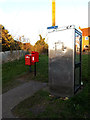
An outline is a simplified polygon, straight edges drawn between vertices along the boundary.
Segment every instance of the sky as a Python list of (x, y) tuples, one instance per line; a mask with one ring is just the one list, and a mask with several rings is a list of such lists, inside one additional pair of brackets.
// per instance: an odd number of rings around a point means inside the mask
[[(30, 39), (30, 43), (34, 45), (37, 40), (39, 40), (39, 34), (40, 34), (47, 39), (47, 27), (52, 26), (52, 0), (0, 0), (0, 24), (4, 25), (5, 27), (10, 33), (11, 34), (16, 37), (19, 35), (21, 36), (24, 35), (25, 37)], [(88, 0), (56, 0), (56, 25), (58, 25), (60, 27), (74, 24), (77, 27), (81, 26), (79, 27), (83, 28), (88, 27)]]

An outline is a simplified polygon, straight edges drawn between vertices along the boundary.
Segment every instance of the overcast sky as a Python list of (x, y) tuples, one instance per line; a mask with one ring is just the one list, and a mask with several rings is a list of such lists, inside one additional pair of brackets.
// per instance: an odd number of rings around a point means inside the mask
[[(40, 34), (44, 37), (46, 37), (47, 27), (51, 26), (52, 24), (52, 0), (0, 0), (0, 24), (4, 25), (6, 29), (8, 29), (11, 34), (14, 35), (24, 35), (29, 38), (31, 43), (33, 44), (39, 39), (38, 35)], [(88, 27), (88, 0), (56, 0), (56, 25), (58, 25), (60, 27), (67, 25), (69, 25), (73, 24), (78, 27), (79, 26), (82, 28)]]

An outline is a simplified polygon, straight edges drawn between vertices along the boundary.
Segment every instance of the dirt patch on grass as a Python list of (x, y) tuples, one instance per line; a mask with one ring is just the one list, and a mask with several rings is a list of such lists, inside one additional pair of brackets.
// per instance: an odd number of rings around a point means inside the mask
[(14, 80), (21, 82), (22, 83), (23, 83), (27, 82), (31, 80), (32, 80), (33, 75), (33, 71), (32, 73), (28, 72), (28, 73), (23, 74), (25, 75), (21, 75)]

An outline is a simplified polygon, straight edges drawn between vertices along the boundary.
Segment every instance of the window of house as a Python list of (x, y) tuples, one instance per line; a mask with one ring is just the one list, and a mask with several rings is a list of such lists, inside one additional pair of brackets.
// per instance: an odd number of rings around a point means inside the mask
[(87, 37), (86, 35), (85, 40), (88, 40), (88, 36)]
[(88, 48), (88, 45), (84, 45), (84, 48)]

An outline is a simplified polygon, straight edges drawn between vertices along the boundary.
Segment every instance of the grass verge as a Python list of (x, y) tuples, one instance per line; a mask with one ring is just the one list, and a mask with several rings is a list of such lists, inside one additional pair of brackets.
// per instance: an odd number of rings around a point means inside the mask
[[(31, 80), (35, 80), (43, 82), (47, 82), (48, 80), (48, 56), (46, 55), (40, 55), (39, 58), (39, 62), (37, 64), (37, 69), (36, 67), (37, 71), (37, 75), (35, 76), (34, 77), (34, 72), (31, 72), (30, 74), (29, 70), (29, 66), (25, 66), (25, 59), (24, 57), (19, 60), (16, 60), (12, 62), (4, 63), (2, 66), (2, 89), (3, 93), (23, 83)], [(32, 66), (32, 71), (34, 71), (34, 66)]]
[(15, 115), (22, 118), (59, 118), (66, 119), (68, 118), (75, 119), (73, 118), (88, 119), (90, 114), (89, 112), (90, 110), (90, 94), (89, 96), (90, 77), (88, 76), (90, 73), (90, 71), (88, 71), (88, 66), (89, 62), (88, 59), (88, 55), (83, 55), (82, 58), (82, 79), (84, 83), (83, 89), (77, 94), (71, 98), (66, 101), (62, 100), (59, 98), (54, 98), (49, 96), (50, 94), (48, 90), (41, 90), (36, 93), (31, 97), (23, 101), (15, 107), (12, 111), (14, 114)]
[(56, 99), (58, 98), (53, 98), (48, 95), (51, 94), (47, 91), (43, 90), (41, 90), (36, 93), (31, 97), (30, 97), (22, 102), (13, 109), (12, 111), (14, 115), (19, 117), (22, 118), (64, 118), (62, 119), (71, 118), (86, 118), (88, 117), (88, 113), (90, 110), (88, 102), (88, 91), (87, 93), (88, 85), (82, 92), (78, 94), (66, 101), (59, 99), (61, 98)]

